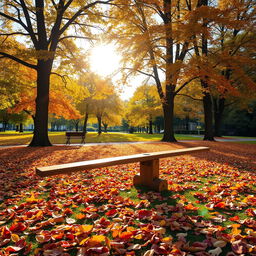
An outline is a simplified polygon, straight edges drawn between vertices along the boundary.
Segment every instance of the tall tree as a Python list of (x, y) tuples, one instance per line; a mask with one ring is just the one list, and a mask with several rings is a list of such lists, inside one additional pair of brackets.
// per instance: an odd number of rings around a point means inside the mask
[[(56, 1), (44, 0), (27, 1), (23, 0), (3, 0), (1, 4), (0, 19), (2, 23), (0, 34), (0, 38), (2, 42), (0, 49), (0, 54), (1, 58), (9, 58), (32, 69), (36, 70), (37, 76), (37, 88), (34, 136), (29, 146), (51, 146), (48, 136), (48, 112), (50, 84), (50, 76), (52, 72), (54, 61), (56, 57), (58, 46), (66, 40), (73, 38), (88, 38), (87, 29), (95, 19), (96, 7), (100, 4), (107, 4), (113, 0), (83, 2), (76, 0), (60, 0)], [(8, 42), (8, 38), (17, 36), (22, 37), (27, 41), (27, 51), (20, 54), (12, 48), (11, 51), (4, 44)], [(30, 54), (28, 58), (28, 51)]]
[[(198, 70), (198, 75), (201, 81), (204, 97), (203, 97), (206, 128), (205, 139), (209, 140), (213, 140), (214, 134), (219, 136), (219, 129), (226, 104), (226, 99), (240, 96), (246, 96), (242, 92), (245, 88), (249, 90), (252, 85), (252, 81), (243, 70), (244, 63), (252, 63), (248, 57), (245, 62), (246, 44), (251, 44), (253, 36), (255, 32), (255, 10), (253, 7), (255, 1), (251, 0), (241, 1), (220, 1), (217, 7), (215, 2), (211, 2), (211, 7), (207, 0), (199, 0), (196, 9), (190, 15), (191, 25), (194, 21), (194, 27), (199, 27), (199, 31), (193, 31), (194, 35), (194, 47), (196, 58), (194, 65)], [(213, 118), (215, 121), (213, 127)]]
[(145, 0), (141, 1), (133, 0), (121, 1), (120, 5), (113, 9), (113, 15), (118, 16), (118, 24), (113, 23), (113, 31), (118, 35), (113, 37), (121, 44), (124, 51), (127, 56), (125, 69), (128, 70), (128, 75), (141, 73), (155, 82), (162, 106), (164, 117), (164, 132), (163, 141), (175, 141), (173, 126), (173, 120), (174, 100), (176, 95), (196, 77), (188, 75), (183, 76), (189, 61), (188, 57), (189, 47), (192, 42), (191, 28), (187, 23), (186, 15), (190, 12), (191, 1), (187, 1), (177, 0), (173, 1), (167, 0)]
[[(205, 140), (214, 141), (213, 115), (213, 105), (209, 87), (209, 78), (210, 74), (205, 74), (204, 76), (200, 75), (200, 80), (202, 88), (203, 94), (204, 121), (205, 125), (204, 141)], [(201, 22), (201, 27), (202, 33), (198, 35), (200, 36), (196, 38), (196, 34), (193, 36), (194, 40), (194, 47), (196, 56), (201, 59), (201, 63), (207, 64), (208, 58), (207, 60), (208, 54), (208, 31), (209, 21), (208, 19), (204, 14), (201, 19), (200, 21), (200, 15), (198, 18), (198, 22)], [(205, 11), (205, 7), (208, 7), (208, 0), (199, 0), (197, 4), (197, 8), (196, 11), (200, 10)], [(203, 67), (197, 66), (199, 70), (205, 68)]]
[[(255, 70), (255, 50), (256, 44), (255, 40), (256, 26), (256, 21), (255, 0), (246, 0), (244, 1), (236, 1), (232, 2), (224, 1), (220, 2), (218, 7), (227, 14), (228, 22), (219, 24), (216, 26), (215, 33), (218, 39), (213, 42), (216, 56), (215, 59), (215, 64), (219, 69), (219, 71), (231, 85), (223, 90), (218, 90), (213, 96), (214, 109), (215, 133), (216, 136), (221, 136), (221, 128), (223, 120), (224, 111), (226, 107), (242, 98), (246, 98), (250, 99), (254, 94), (256, 86), (253, 81), (251, 70)], [(233, 89), (234, 94), (230, 89)]]

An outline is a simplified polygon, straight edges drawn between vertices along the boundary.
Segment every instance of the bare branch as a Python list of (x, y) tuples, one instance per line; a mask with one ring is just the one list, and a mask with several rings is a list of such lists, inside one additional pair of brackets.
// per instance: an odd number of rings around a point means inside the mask
[(36, 70), (37, 68), (37, 66), (29, 63), (14, 56), (3, 52), (0, 52), (0, 56), (1, 54), (3, 58), (8, 58), (13, 60), (23, 65)]
[(108, 0), (106, 1), (96, 1), (89, 4), (85, 6), (75, 13), (71, 19), (70, 17), (70, 20), (64, 25), (60, 31), (60, 34), (63, 34), (65, 31), (70, 25), (71, 24), (86, 10), (93, 6), (95, 6), (97, 4), (107, 4), (111, 2), (112, 1), (114, 0)]
[(28, 31), (28, 29), (23, 22), (17, 19), (2, 12), (0, 12), (0, 16), (2, 16), (8, 19), (9, 20), (10, 20), (20, 25), (27, 31)]
[(31, 34), (27, 33), (18, 32), (14, 32), (12, 33), (1, 33), (0, 36), (5, 36), (20, 35), (28, 36)]
[(90, 41), (95, 40), (97, 39), (95, 38), (86, 37), (82, 36), (71, 35), (69, 35), (71, 36), (66, 36), (59, 39), (58, 42), (59, 42), (65, 39), (72, 38), (83, 39), (92, 40)]
[(180, 88), (175, 91), (175, 95), (176, 95), (188, 84), (194, 80), (200, 77), (194, 77), (184, 83), (179, 87)]
[(60, 75), (60, 74), (55, 72), (51, 72), (51, 75), (55, 75), (60, 77), (62, 80), (65, 86), (67, 85), (67, 80), (65, 79), (69, 77), (66, 75)]
[(196, 101), (202, 101), (202, 99), (192, 97), (192, 96), (185, 94), (175, 94), (178, 96), (184, 96), (192, 99)]
[(134, 71), (147, 76), (155, 78), (154, 75), (150, 74), (140, 70), (131, 68), (124, 68), (125, 70), (129, 70)]
[(27, 31), (29, 32), (31, 39), (34, 44), (34, 45), (37, 49), (37, 44), (38, 42), (34, 32), (32, 24), (30, 18), (29, 14), (28, 9), (25, 2), (23, 1), (25, 0), (20, 0), (20, 1), (23, 11), (26, 21), (27, 25)]

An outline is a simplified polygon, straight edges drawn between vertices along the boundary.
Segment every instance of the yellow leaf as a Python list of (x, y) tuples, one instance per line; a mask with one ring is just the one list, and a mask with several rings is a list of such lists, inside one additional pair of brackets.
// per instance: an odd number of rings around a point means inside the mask
[(165, 220), (161, 220), (159, 224), (159, 225), (163, 227), (164, 226), (166, 225), (166, 221)]
[(32, 191), (31, 196), (32, 197), (26, 198), (26, 202), (35, 202), (39, 200), (40, 199), (36, 199), (34, 196), (34, 194)]
[(103, 245), (105, 244), (106, 245), (109, 247), (110, 247), (110, 240), (106, 237), (103, 235), (95, 235), (90, 238), (87, 238), (81, 241), (80, 244), (81, 245), (85, 245), (85, 244), (91, 247)]
[(168, 244), (172, 242), (173, 238), (174, 237), (164, 237), (162, 240), (162, 242)]
[(93, 229), (93, 225), (81, 225), (81, 230), (84, 232), (89, 232)]
[(241, 226), (240, 224), (233, 224), (232, 227), (231, 234), (234, 236), (236, 236), (240, 234), (241, 232), (241, 230), (237, 228)]
[(139, 234), (134, 237), (134, 238), (139, 240), (143, 238), (144, 237), (140, 234)]
[(15, 243), (19, 241), (20, 239), (20, 237), (16, 234), (12, 234), (11, 236), (11, 240)]

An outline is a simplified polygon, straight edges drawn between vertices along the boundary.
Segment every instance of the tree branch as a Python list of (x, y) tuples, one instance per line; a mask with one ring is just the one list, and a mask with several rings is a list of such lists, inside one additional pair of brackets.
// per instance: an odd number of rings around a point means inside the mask
[(69, 35), (71, 36), (66, 36), (59, 39), (58, 42), (59, 42), (65, 39), (72, 38), (83, 39), (92, 40), (96, 40), (96, 38), (93, 38), (81, 36)]
[(137, 72), (147, 76), (155, 78), (155, 76), (153, 75), (140, 70), (131, 68), (123, 68), (125, 69)]
[(198, 101), (202, 101), (202, 99), (195, 98), (189, 95), (183, 94), (175, 94), (178, 96), (184, 96), (192, 99)]
[(23, 1), (25, 0), (20, 0), (20, 1), (23, 11), (26, 21), (27, 25), (27, 30), (29, 33), (32, 41), (35, 47), (36, 48), (37, 48), (37, 44), (38, 42), (34, 32), (32, 24), (30, 18), (28, 11), (28, 9), (25, 2)]
[(61, 75), (55, 72), (51, 72), (51, 76), (52, 74), (58, 76), (62, 79), (62, 80), (65, 86), (67, 85), (67, 80), (65, 79), (69, 77), (66, 75)]
[(179, 87), (180, 88), (175, 91), (175, 95), (176, 95), (188, 84), (194, 80), (200, 77), (194, 77), (184, 83)]
[(96, 1), (89, 4), (85, 6), (75, 13), (71, 19), (70, 17), (70, 20), (61, 28), (59, 32), (61, 33), (59, 34), (63, 34), (65, 31), (70, 25), (72, 23), (80, 16), (83, 12), (84, 11), (97, 4), (107, 4), (111, 2), (112, 1), (114, 0), (108, 0), (106, 1)]
[(29, 63), (18, 58), (12, 55), (2, 52), (0, 52), (0, 56), (1, 54), (3, 58), (8, 58), (17, 62), (27, 67), (37, 70), (37, 66)]
[(11, 20), (20, 25), (27, 31), (28, 31), (28, 29), (23, 22), (17, 19), (2, 12), (0, 12), (0, 16), (2, 16), (9, 20)]
[(0, 36), (5, 36), (20, 35), (28, 36), (31, 34), (27, 33), (19, 32), (14, 32), (12, 33), (0, 33)]

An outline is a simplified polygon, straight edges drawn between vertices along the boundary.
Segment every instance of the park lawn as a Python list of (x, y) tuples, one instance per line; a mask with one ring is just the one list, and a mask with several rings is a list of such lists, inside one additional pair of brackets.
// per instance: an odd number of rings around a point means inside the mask
[[(0, 172), (0, 246), (0, 255), (7, 255), (13, 253), (17, 255), (134, 255), (216, 255), (225, 256), (229, 251), (233, 255), (255, 255), (256, 215), (255, 178), (256, 164), (255, 160), (256, 146), (221, 142), (199, 142), (165, 143), (155, 143), (78, 147), (73, 146), (67, 147), (63, 146), (42, 148), (12, 148), (7, 151), (3, 149), (0, 150), (2, 172)], [(44, 178), (37, 177), (34, 170), (35, 166), (41, 166), (114, 156), (174, 149), (195, 146), (208, 146), (212, 149), (208, 152), (197, 153), (192, 156), (187, 155), (161, 160), (161, 177), (168, 180), (169, 192), (159, 193), (148, 191), (144, 188), (135, 189), (132, 185), (132, 177), (138, 172), (139, 164), (133, 164), (97, 169), (76, 173), (70, 176), (66, 175)]]
[(256, 141), (239, 141), (235, 143), (248, 144), (256, 144)]
[[(153, 135), (141, 133), (133, 133), (135, 134), (113, 132), (103, 133), (99, 136), (97, 132), (88, 132), (86, 136), (86, 143), (90, 143), (113, 142), (120, 142), (143, 141), (160, 141), (163, 135), (161, 134), (153, 134)], [(0, 132), (0, 145), (23, 145), (29, 144), (32, 138), (32, 132), (16, 133), (18, 132)], [(49, 132), (49, 136), (50, 140), (53, 144), (65, 144), (66, 140), (65, 136), (65, 132)], [(182, 135), (178, 134), (180, 135), (176, 135), (177, 140), (200, 140), (200, 137), (195, 137), (187, 135)], [(80, 143), (81, 139), (77, 138), (72, 138), (70, 143)]]

